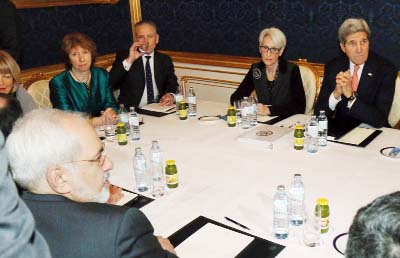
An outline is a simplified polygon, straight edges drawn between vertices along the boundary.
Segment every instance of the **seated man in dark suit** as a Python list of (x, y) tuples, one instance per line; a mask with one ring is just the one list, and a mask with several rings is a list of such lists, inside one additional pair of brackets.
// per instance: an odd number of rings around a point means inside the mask
[(154, 51), (159, 41), (159, 37), (155, 23), (151, 21), (142, 21), (135, 24), (135, 42), (131, 45), (130, 49), (117, 53), (116, 59), (110, 72), (110, 84), (114, 90), (120, 89), (120, 93), (118, 101), (126, 107), (134, 106), (135, 107), (141, 107), (149, 103), (158, 102), (162, 105), (173, 105), (175, 93), (178, 85), (176, 76), (174, 72), (174, 67), (171, 58), (164, 54)]
[(400, 192), (398, 191), (378, 198), (366, 206), (359, 209), (350, 228), (345, 254), (347, 258), (400, 258)]
[(366, 123), (374, 127), (389, 126), (388, 121), (388, 116), (393, 100), (397, 70), (395, 66), (385, 59), (374, 53), (370, 48), (370, 30), (365, 20), (351, 18), (344, 21), (338, 32), (341, 50), (345, 53), (328, 62), (325, 66), (324, 77), (321, 89), (315, 108), (315, 113), (318, 114), (320, 110), (325, 110), (327, 116), (333, 118), (341, 124), (352, 124), (357, 125), (361, 123)]
[(82, 257), (89, 258), (110, 257), (144, 257), (148, 258), (165, 257), (175, 257), (173, 247), (167, 239), (153, 236), (153, 227), (143, 213), (135, 208), (128, 208), (105, 204), (98, 202), (105, 202), (109, 198), (108, 177), (108, 172), (112, 167), (112, 162), (105, 156), (104, 147), (92, 126), (79, 114), (50, 109), (51, 110), (35, 110), (27, 114), (16, 123), (12, 132), (9, 136), (6, 144), (9, 155), (10, 166), (15, 180), (21, 187), (27, 190), (23, 192), (22, 197), (32, 212), (37, 223), (38, 230), (43, 234), (48, 243), (53, 257), (73, 258)]

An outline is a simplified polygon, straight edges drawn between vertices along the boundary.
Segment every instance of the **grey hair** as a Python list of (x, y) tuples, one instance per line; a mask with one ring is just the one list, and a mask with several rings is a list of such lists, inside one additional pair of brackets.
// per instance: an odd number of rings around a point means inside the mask
[(367, 35), (367, 37), (369, 40), (371, 32), (369, 27), (367, 23), (364, 19), (360, 18), (348, 18), (343, 22), (338, 31), (338, 37), (341, 44), (345, 44), (347, 36), (359, 32), (365, 32)]
[(44, 178), (48, 168), (74, 160), (78, 157), (81, 152), (81, 146), (79, 140), (76, 135), (66, 128), (66, 124), (72, 122), (74, 118), (85, 120), (82, 114), (78, 113), (66, 112), (55, 109), (38, 109), (30, 112), (17, 121), (12, 131), (7, 140), (6, 146), (9, 157), (10, 168), (15, 181), (22, 187), (29, 190), (35, 189)]
[(277, 48), (284, 49), (286, 45), (286, 37), (284, 33), (279, 29), (274, 27), (270, 27), (272, 28), (267, 28), (261, 31), (259, 35), (259, 44), (261, 45), (263, 40), (266, 36), (270, 36), (272, 41)]
[(378, 198), (366, 206), (359, 209), (350, 228), (346, 249), (346, 257), (349, 258), (379, 257), (392, 258), (400, 258), (400, 191), (398, 191)]

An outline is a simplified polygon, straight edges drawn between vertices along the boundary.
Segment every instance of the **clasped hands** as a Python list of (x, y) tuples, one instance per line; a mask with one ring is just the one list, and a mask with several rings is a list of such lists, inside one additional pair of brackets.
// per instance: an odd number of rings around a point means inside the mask
[(93, 118), (91, 121), (92, 125), (96, 127), (97, 126), (99, 126), (109, 124), (116, 124), (119, 120), (118, 116), (112, 108), (108, 108), (104, 111), (101, 111), (101, 116), (97, 117), (93, 117)]
[(347, 71), (342, 72), (344, 71), (339, 72), (336, 76), (336, 86), (333, 92), (335, 98), (338, 99), (343, 95), (347, 98), (349, 98), (351, 97), (353, 93), (352, 84), (352, 78), (348, 69)]

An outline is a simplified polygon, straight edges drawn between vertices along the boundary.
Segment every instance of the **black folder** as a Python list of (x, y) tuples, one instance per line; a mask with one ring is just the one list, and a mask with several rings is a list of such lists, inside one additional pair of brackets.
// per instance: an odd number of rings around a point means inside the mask
[(135, 111), (140, 114), (152, 116), (156, 117), (160, 117), (175, 113), (176, 113), (176, 111), (164, 112), (153, 111), (139, 108), (135, 108)]
[(121, 189), (124, 191), (129, 192), (135, 194), (137, 194), (137, 197), (134, 198), (122, 206), (129, 207), (134, 207), (138, 209), (139, 209), (144, 206), (154, 201), (154, 199), (138, 194), (132, 191), (125, 189)]
[(329, 140), (330, 142), (334, 142), (347, 145), (359, 147), (365, 147), (371, 142), (381, 133), (382, 133), (382, 130), (376, 130), (359, 144), (355, 144), (343, 142), (339, 139), (343, 136), (352, 130), (360, 125), (360, 122), (354, 121), (345, 121), (332, 119), (328, 119), (328, 135), (335, 138), (333, 139), (335, 140)]
[(282, 116), (278, 116), (270, 120), (264, 122), (258, 121), (258, 123), (267, 124), (272, 125), (277, 123), (291, 116), (285, 115), (280, 115)]
[(172, 245), (176, 247), (198, 230), (208, 223), (210, 223), (254, 238), (254, 240), (241, 251), (235, 258), (272, 258), (277, 256), (285, 247), (276, 243), (269, 241), (253, 235), (231, 227), (227, 226), (223, 224), (210, 219), (203, 216), (200, 216), (195, 219), (180, 229), (170, 236), (168, 238), (172, 244)]

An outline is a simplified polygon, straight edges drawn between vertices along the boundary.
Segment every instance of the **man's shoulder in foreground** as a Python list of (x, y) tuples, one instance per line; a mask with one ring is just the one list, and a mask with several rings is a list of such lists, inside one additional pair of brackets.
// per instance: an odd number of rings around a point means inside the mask
[(153, 234), (153, 227), (144, 214), (138, 209), (98, 203), (81, 203), (72, 201), (62, 196), (56, 195), (40, 195), (27, 192), (23, 192), (22, 197), (30, 208), (37, 222), (38, 228), (48, 241), (53, 257), (84, 257), (88, 258), (103, 257), (167, 257), (171, 254), (162, 249), (157, 239)]

